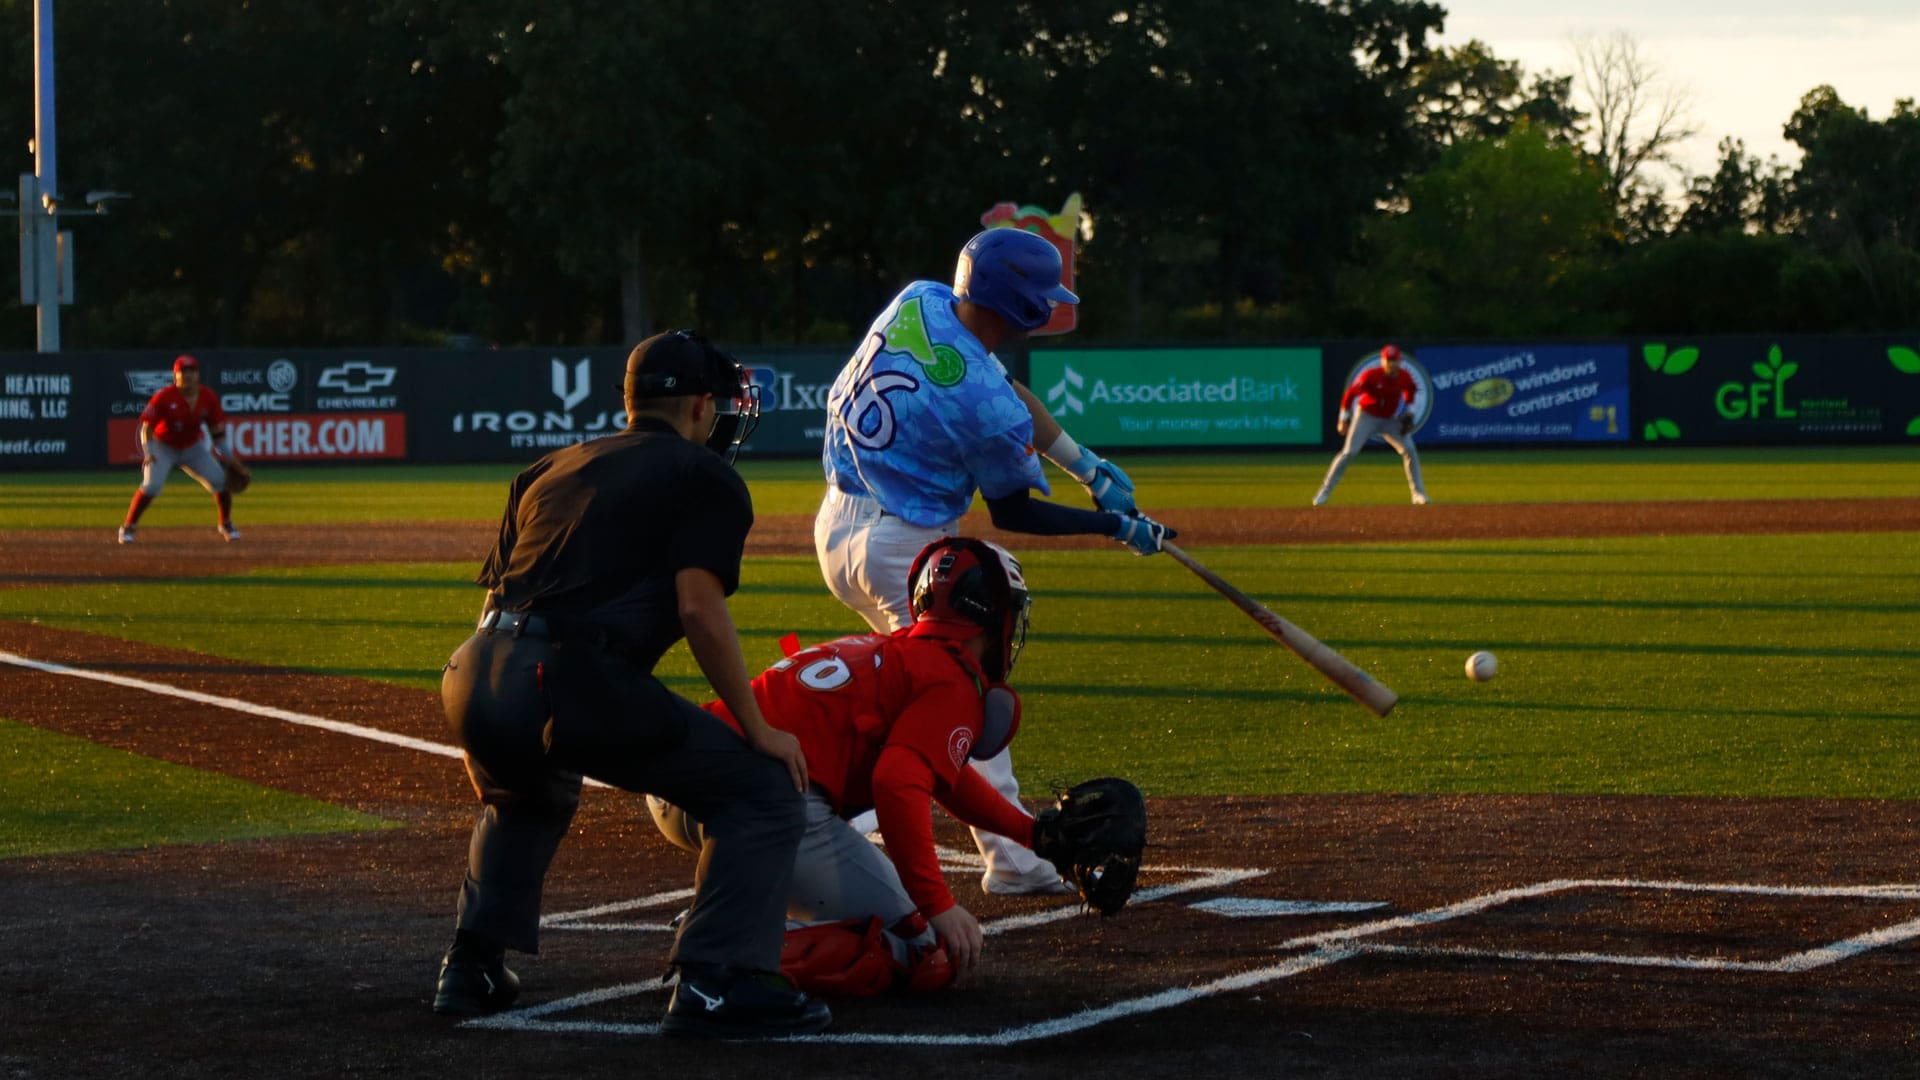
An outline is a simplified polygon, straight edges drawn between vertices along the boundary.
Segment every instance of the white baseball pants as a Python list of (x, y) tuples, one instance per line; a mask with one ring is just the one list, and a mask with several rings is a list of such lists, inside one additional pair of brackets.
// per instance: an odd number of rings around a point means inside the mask
[(204, 431), (199, 441), (185, 449), (177, 448), (156, 438), (149, 440), (146, 449), (152, 460), (144, 465), (140, 490), (150, 498), (159, 496), (172, 469), (177, 466), (202, 485), (209, 493), (217, 495), (225, 488), (225, 469), (213, 451), (210, 438)]
[[(958, 521), (931, 528), (917, 526), (884, 511), (872, 497), (851, 495), (830, 486), (815, 519), (816, 554), (827, 586), (840, 601), (864, 618), (877, 633), (891, 633), (911, 624), (909, 571), (915, 558), (928, 542), (958, 533)], [(1038, 879), (1057, 879), (1053, 867), (1013, 840), (978, 828), (971, 830), (991, 878), (1009, 884), (1033, 884)], [(1018, 786), (1007, 749), (989, 760), (971, 763), (1009, 803), (1019, 806)], [(877, 827), (871, 812), (854, 818), (853, 827), (864, 832)]]
[(1421, 499), (1425, 498), (1417, 449), (1411, 435), (1399, 434), (1399, 419), (1395, 417), (1380, 417), (1357, 409), (1354, 417), (1349, 421), (1346, 441), (1341, 451), (1333, 460), (1317, 497), (1322, 501), (1331, 494), (1347, 467), (1371, 438), (1377, 434), (1401, 456), (1411, 494)]

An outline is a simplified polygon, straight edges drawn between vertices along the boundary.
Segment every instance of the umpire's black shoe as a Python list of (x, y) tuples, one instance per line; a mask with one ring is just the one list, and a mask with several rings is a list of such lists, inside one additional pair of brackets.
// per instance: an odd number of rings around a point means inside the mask
[(459, 1017), (474, 1017), (506, 1008), (516, 999), (520, 988), (519, 978), (504, 964), (504, 955), (456, 943), (444, 957), (432, 1006), (434, 1013)]
[(683, 966), (661, 1027), (662, 1034), (723, 1039), (777, 1038), (819, 1032), (831, 1023), (831, 1012), (826, 1004), (809, 998), (781, 976), (737, 971), (728, 968)]

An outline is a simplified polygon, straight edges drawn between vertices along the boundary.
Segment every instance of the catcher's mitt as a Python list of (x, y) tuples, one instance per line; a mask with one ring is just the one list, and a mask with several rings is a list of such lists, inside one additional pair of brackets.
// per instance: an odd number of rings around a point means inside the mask
[(1056, 807), (1044, 810), (1035, 818), (1032, 849), (1077, 886), (1086, 905), (1110, 916), (1122, 908), (1134, 891), (1146, 837), (1146, 810), (1142, 793), (1132, 782), (1120, 778), (1108, 777), (1082, 782), (1059, 796)]
[(226, 477), (224, 489), (226, 494), (237, 495), (247, 490), (253, 480), (250, 468), (244, 462), (234, 458), (228, 458), (224, 463)]

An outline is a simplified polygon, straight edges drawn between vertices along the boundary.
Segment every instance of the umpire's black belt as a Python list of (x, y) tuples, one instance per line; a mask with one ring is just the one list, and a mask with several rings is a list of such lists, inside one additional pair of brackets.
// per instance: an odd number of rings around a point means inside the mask
[(548, 619), (537, 614), (499, 610), (495, 609), (484, 613), (478, 623), (477, 630), (484, 632), (505, 633), (518, 637), (523, 636), (539, 638), (555, 637), (554, 628)]

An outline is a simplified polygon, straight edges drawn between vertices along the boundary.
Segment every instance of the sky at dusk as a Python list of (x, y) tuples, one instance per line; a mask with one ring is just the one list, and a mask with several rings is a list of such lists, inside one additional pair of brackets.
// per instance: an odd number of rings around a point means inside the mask
[(1920, 98), (1920, 0), (1830, 0), (1789, 3), (1778, 0), (1667, 0), (1531, 0), (1438, 0), (1449, 16), (1437, 43), (1454, 48), (1476, 38), (1488, 44), (1496, 57), (1519, 62), (1527, 73), (1575, 73), (1574, 37), (1581, 34), (1603, 38), (1622, 31), (1638, 43), (1641, 56), (1688, 93), (1690, 125), (1700, 132), (1680, 152), (1681, 163), (1693, 174), (1712, 171), (1717, 144), (1726, 135), (1744, 139), (1748, 153), (1797, 165), (1800, 151), (1780, 133), (1805, 93), (1823, 82), (1836, 88), (1842, 100), (1877, 120), (1887, 119), (1897, 98)]

